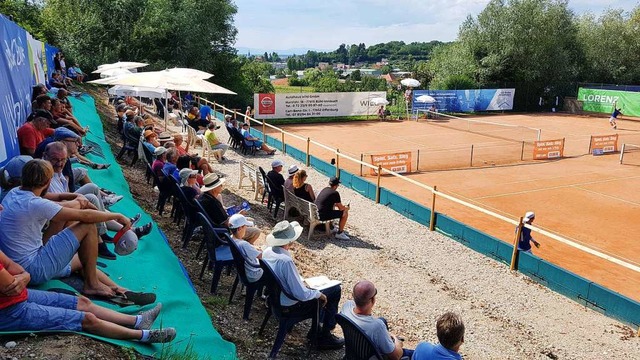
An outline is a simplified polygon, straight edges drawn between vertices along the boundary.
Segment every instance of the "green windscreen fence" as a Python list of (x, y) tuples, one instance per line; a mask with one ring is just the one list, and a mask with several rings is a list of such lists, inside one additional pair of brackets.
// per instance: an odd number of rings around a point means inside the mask
[(640, 92), (636, 92), (612, 90), (591, 88), (586, 88), (580, 87), (578, 94), (578, 100), (583, 103), (583, 110), (587, 111), (603, 113), (613, 113), (613, 105), (615, 101), (617, 109), (622, 109), (622, 113), (625, 115), (638, 117), (640, 114)]
[[(101, 269), (120, 285), (135, 291), (153, 292), (157, 294), (157, 301), (163, 303), (163, 309), (153, 328), (174, 327), (177, 331), (177, 338), (169, 344), (142, 344), (130, 341), (119, 341), (85, 334), (116, 345), (134, 348), (143, 355), (159, 357), (166, 357), (170, 355), (183, 355), (187, 358), (210, 359), (237, 359), (235, 345), (224, 340), (212, 325), (211, 319), (194, 290), (190, 280), (179, 260), (173, 252), (164, 235), (154, 223), (154, 230), (148, 235), (140, 239), (137, 250), (128, 256), (120, 256), (114, 261), (99, 259), (102, 264)], [(77, 98), (70, 98), (74, 114), (84, 126), (90, 126), (90, 132), (84, 140), (100, 147), (102, 156), (88, 154), (89, 158), (98, 163), (108, 163), (112, 166), (106, 170), (89, 170), (89, 175), (92, 181), (125, 197), (110, 208), (111, 211), (120, 212), (130, 217), (138, 213), (142, 214), (140, 225), (152, 221), (151, 217), (143, 211), (133, 199), (121, 168), (116, 161), (105, 138), (101, 122), (96, 110), (94, 101), (90, 96), (84, 95)], [(153, 306), (149, 305), (143, 308), (132, 306), (122, 308), (103, 302), (96, 303), (129, 314), (136, 314)], [(72, 289), (60, 281), (55, 280), (42, 285), (39, 289), (62, 288)]]

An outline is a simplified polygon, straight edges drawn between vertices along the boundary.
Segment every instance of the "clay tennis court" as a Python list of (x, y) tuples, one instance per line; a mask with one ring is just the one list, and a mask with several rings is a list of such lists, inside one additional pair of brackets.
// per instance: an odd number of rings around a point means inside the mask
[[(516, 220), (528, 210), (536, 211), (535, 225), (572, 241), (640, 267), (640, 244), (637, 240), (640, 227), (640, 153), (628, 155), (632, 164), (619, 165), (619, 153), (597, 156), (589, 155), (590, 135), (619, 134), (618, 150), (623, 143), (640, 144), (640, 122), (620, 120), (616, 131), (609, 127), (606, 115), (591, 117), (546, 114), (542, 115), (495, 115), (476, 118), (481, 120), (541, 129), (541, 140), (565, 139), (565, 158), (556, 160), (533, 160), (533, 148), (529, 142), (522, 143), (521, 136), (533, 141), (536, 133), (525, 128), (499, 129), (490, 127), (473, 132), (451, 128), (446, 120), (428, 121), (378, 121), (280, 126), (285, 130), (317, 141), (359, 159), (361, 154), (377, 154), (412, 151), (412, 168), (421, 170), (406, 176), (456, 197)], [(542, 247), (532, 251), (542, 258), (640, 302), (640, 273), (544, 236), (533, 233), (534, 238), (542, 243)], [(513, 243), (514, 227), (490, 216), (439, 197), (436, 204), (436, 210), (506, 242)], [(389, 190), (427, 206), (431, 206), (431, 192), (392, 176), (382, 176), (381, 185)], [(335, 157), (331, 152), (311, 144), (310, 153), (327, 161)], [(361, 166), (342, 158), (339, 167), (359, 175)], [(307, 143), (289, 136), (285, 142), (304, 151)], [(362, 174), (375, 184), (377, 178), (364, 169)], [(280, 134), (269, 128), (266, 132), (280, 140)], [(362, 155), (367, 162), (371, 157)]]

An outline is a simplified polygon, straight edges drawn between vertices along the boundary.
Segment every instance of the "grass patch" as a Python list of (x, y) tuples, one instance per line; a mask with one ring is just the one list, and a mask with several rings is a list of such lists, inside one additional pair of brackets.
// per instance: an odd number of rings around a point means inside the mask
[(299, 86), (279, 85), (274, 85), (275, 93), (309, 93), (314, 92), (314, 91), (313, 87), (309, 86)]

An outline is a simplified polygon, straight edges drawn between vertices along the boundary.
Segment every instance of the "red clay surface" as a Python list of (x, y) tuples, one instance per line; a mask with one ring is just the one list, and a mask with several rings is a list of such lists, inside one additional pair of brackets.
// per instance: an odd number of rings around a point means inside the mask
[[(439, 190), (516, 220), (528, 210), (536, 211), (535, 225), (566, 238), (640, 267), (640, 190), (640, 166), (619, 164), (619, 154), (596, 156), (588, 155), (590, 135), (620, 134), (619, 149), (624, 142), (640, 145), (640, 122), (619, 120), (617, 130), (610, 129), (605, 114), (601, 118), (555, 115), (499, 115), (481, 118), (494, 122), (523, 125), (542, 129), (542, 140), (565, 138), (565, 159), (541, 162), (531, 161), (531, 146), (524, 146), (524, 161), (519, 161), (522, 151), (521, 143), (452, 129), (425, 122), (365, 122), (282, 126), (285, 130), (312, 139), (358, 158), (364, 153), (380, 153), (421, 149), (420, 171), (407, 176), (429, 186), (437, 185)], [(640, 302), (640, 273), (534, 233), (534, 238), (543, 244), (533, 252), (540, 257)], [(513, 243), (514, 226), (438, 197), (436, 210), (509, 243)], [(431, 193), (394, 176), (383, 176), (381, 186), (427, 206), (431, 206)], [(312, 145), (311, 153), (327, 161), (334, 156), (328, 151)], [(360, 166), (341, 158), (340, 167), (359, 174)], [(305, 151), (307, 143), (290, 137), (285, 142)], [(468, 168), (470, 144), (474, 144), (474, 167)], [(448, 164), (461, 169), (423, 171), (432, 168), (444, 168)], [(415, 170), (417, 152), (413, 152)]]

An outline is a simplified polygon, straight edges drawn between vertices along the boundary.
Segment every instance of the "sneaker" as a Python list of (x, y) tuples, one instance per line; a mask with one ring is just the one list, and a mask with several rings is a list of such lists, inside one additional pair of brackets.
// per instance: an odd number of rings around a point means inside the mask
[(159, 314), (162, 308), (162, 304), (158, 303), (155, 307), (147, 311), (140, 313), (142, 319), (139, 325), (134, 328), (139, 329), (149, 330), (155, 321)]
[(98, 257), (109, 260), (116, 260), (116, 255), (108, 249), (107, 245), (103, 242), (98, 244)]
[(115, 193), (114, 192), (104, 188), (100, 188), (100, 192), (101, 191), (108, 195), (115, 195)]
[(160, 329), (150, 330), (149, 339), (145, 342), (152, 343), (164, 343), (171, 342), (176, 336), (176, 330), (173, 328), (166, 328)]
[(152, 224), (151, 222), (141, 226), (137, 227), (133, 229), (134, 232), (138, 238), (139, 239), (144, 236), (149, 234), (151, 232), (152, 228)]
[(141, 214), (139, 213), (134, 216), (130, 218), (130, 223), (131, 221), (132, 226), (141, 218)]
[(334, 237), (337, 239), (342, 240), (350, 240), (350, 239), (345, 232), (339, 232), (335, 234), (334, 233)]
[(105, 234), (100, 235), (100, 239), (101, 238), (103, 242), (108, 243), (113, 243), (114, 241), (113, 237), (109, 236), (106, 232)]
[(319, 350), (332, 350), (339, 349), (343, 347), (345, 342), (343, 338), (340, 338), (330, 333), (321, 336), (318, 340), (317, 346)]
[(105, 207), (109, 207), (115, 204), (122, 199), (123, 199), (123, 196), (121, 195), (108, 195), (103, 197), (103, 203)]

